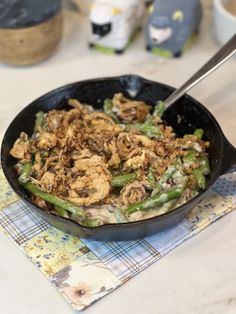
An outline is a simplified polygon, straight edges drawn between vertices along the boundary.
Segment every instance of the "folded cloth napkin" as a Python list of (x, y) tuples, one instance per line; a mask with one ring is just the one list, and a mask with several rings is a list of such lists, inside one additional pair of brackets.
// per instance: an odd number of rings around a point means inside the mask
[(194, 208), (181, 224), (152, 236), (134, 241), (118, 242), (103, 242), (77, 238), (57, 230), (32, 213), (29, 207), (14, 194), (7, 182), (0, 168), (0, 228), (16, 245), (40, 270), (72, 306), (77, 311), (82, 310), (123, 284), (148, 266), (179, 245), (234, 209), (236, 202), (236, 173), (223, 176), (216, 183), (202, 202)]

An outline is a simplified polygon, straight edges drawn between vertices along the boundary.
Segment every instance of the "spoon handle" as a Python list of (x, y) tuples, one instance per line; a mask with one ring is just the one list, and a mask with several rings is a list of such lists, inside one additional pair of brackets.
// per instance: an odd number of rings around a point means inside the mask
[(209, 60), (202, 68), (201, 68), (185, 83), (179, 88), (172, 93), (165, 101), (166, 108), (167, 108), (181, 97), (188, 91), (206, 77), (214, 71), (232, 56), (236, 51), (236, 33), (210, 60)]

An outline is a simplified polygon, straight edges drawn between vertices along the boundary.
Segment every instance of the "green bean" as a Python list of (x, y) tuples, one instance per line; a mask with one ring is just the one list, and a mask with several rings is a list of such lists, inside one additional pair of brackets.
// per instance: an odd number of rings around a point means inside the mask
[(43, 126), (44, 120), (44, 112), (40, 111), (36, 114), (36, 118), (34, 127), (33, 134), (36, 134), (38, 132), (39, 128)]
[(151, 197), (141, 202), (135, 203), (124, 209), (124, 214), (129, 215), (135, 212), (140, 211), (145, 211), (145, 210), (153, 208), (180, 197), (183, 191), (184, 190), (180, 187), (174, 187), (161, 193), (157, 195)]
[(200, 128), (198, 129), (196, 129), (193, 135), (195, 136), (200, 140), (201, 140), (204, 134), (204, 130)]
[[(25, 182), (27, 181), (32, 171), (33, 162), (31, 161), (25, 164), (24, 164), (22, 169), (21, 174), (19, 177), (19, 181), (24, 183)], [(33, 133), (35, 135), (40, 127), (43, 125), (44, 119), (44, 112), (40, 111), (38, 113), (37, 111), (35, 122)]]
[(148, 137), (152, 137), (159, 138), (162, 134), (159, 125), (156, 125), (152, 124), (153, 122), (154, 117), (159, 116), (160, 118), (163, 114), (165, 110), (165, 106), (164, 102), (160, 101), (159, 101), (157, 105), (155, 107), (152, 115), (150, 114), (148, 114), (145, 122), (143, 123), (127, 124), (126, 127), (128, 130), (132, 129), (136, 129)]
[(154, 116), (153, 118), (153, 115), (149, 114), (148, 114), (146, 118), (145, 123), (150, 124), (152, 124)]
[(130, 130), (131, 129), (136, 129), (148, 137), (154, 137), (159, 138), (161, 135), (160, 127), (157, 125), (152, 125), (152, 124), (148, 122), (146, 123), (142, 123), (144, 124), (139, 123), (131, 124), (126, 125), (126, 128)]
[(162, 101), (158, 101), (157, 105), (154, 107), (153, 116), (153, 117), (157, 117), (157, 116), (161, 118), (163, 114), (166, 109), (165, 107), (165, 103)]
[(202, 170), (203, 175), (208, 175), (210, 173), (210, 169), (209, 160), (207, 156), (203, 154), (202, 154), (198, 157), (196, 156), (196, 152), (192, 151), (185, 156), (183, 158), (184, 163), (190, 164), (195, 163), (199, 164), (198, 165), (198, 168)]
[(190, 151), (188, 154), (183, 157), (183, 159), (184, 163), (191, 164), (197, 162), (196, 153), (194, 151)]
[(100, 226), (103, 224), (101, 220), (97, 218), (87, 218), (85, 219), (81, 222), (80, 222), (83, 226), (92, 228)]
[(205, 175), (207, 175), (211, 172), (210, 171), (209, 161), (206, 155), (203, 155), (203, 154), (198, 157), (197, 157), (195, 152), (191, 151), (188, 155), (184, 156), (183, 159), (184, 163), (191, 164), (195, 163), (197, 166), (197, 168), (193, 169), (192, 173), (195, 180), (199, 189), (204, 189), (206, 184), (206, 180)]
[(154, 173), (154, 170), (150, 165), (147, 177), (147, 179), (150, 185), (153, 186), (155, 185), (156, 181)]
[(127, 222), (127, 219), (123, 213), (119, 208), (115, 208), (114, 213), (116, 220), (117, 223), (122, 223)]
[(197, 157), (195, 152), (191, 151), (188, 155), (184, 156), (183, 159), (184, 163), (193, 164), (193, 163), (197, 164), (197, 168), (194, 169), (192, 173), (197, 185), (200, 189), (204, 189), (206, 184), (206, 180), (205, 176), (209, 174), (210, 172), (209, 160), (208, 159), (206, 155), (203, 155), (203, 154), (198, 157)]
[(194, 169), (193, 172), (193, 176), (197, 184), (200, 189), (204, 189), (206, 185), (206, 180), (201, 169), (197, 168), (198, 169)]
[(28, 178), (30, 175), (32, 171), (32, 163), (31, 161), (29, 162), (25, 164), (24, 164), (22, 169), (21, 174), (18, 179), (19, 179), (19, 181), (24, 183), (27, 182)]
[(112, 182), (111, 183), (112, 187), (122, 187), (129, 183), (130, 182), (134, 181), (137, 177), (137, 173), (135, 172), (132, 173), (119, 175), (120, 176), (115, 176), (112, 178)]
[(156, 215), (160, 215), (170, 211), (170, 210), (175, 208), (178, 201), (178, 199), (173, 199), (175, 200), (172, 200), (162, 205), (156, 209)]
[(54, 206), (54, 208), (57, 214), (60, 216), (67, 218), (69, 218), (69, 216), (67, 210), (63, 208), (58, 206)]
[(42, 191), (32, 183), (28, 181), (29, 182), (23, 182), (19, 180), (19, 183), (27, 190), (34, 195), (41, 198), (43, 200), (47, 202), (57, 206), (66, 210), (73, 214), (77, 215), (79, 217), (84, 217), (84, 212), (82, 208), (74, 204), (60, 198), (54, 195)]
[(200, 168), (204, 176), (205, 174), (205, 176), (208, 175), (210, 173), (210, 169), (209, 160), (207, 156), (203, 155), (199, 158), (199, 160)]
[[(31, 161), (25, 164), (22, 169), (21, 174), (19, 178), (19, 181), (24, 182), (26, 182), (32, 171), (32, 168), (33, 164), (32, 159)], [(33, 131), (33, 135), (35, 135), (38, 131), (39, 127), (43, 127), (42, 126), (44, 122), (44, 112), (40, 111), (36, 113), (36, 117)]]
[(112, 117), (115, 122), (119, 122), (119, 120), (115, 114), (112, 110), (113, 106), (112, 100), (110, 99), (105, 99), (103, 107), (105, 113), (111, 117)]
[(112, 113), (113, 104), (111, 99), (105, 99), (104, 102), (103, 108), (105, 113), (109, 115)]
[(171, 177), (172, 179), (172, 177), (177, 170), (177, 169), (176, 165), (172, 165), (168, 167), (168, 168), (159, 180), (156, 185), (152, 192), (151, 196), (154, 196), (158, 194), (163, 188), (163, 184), (167, 182)]

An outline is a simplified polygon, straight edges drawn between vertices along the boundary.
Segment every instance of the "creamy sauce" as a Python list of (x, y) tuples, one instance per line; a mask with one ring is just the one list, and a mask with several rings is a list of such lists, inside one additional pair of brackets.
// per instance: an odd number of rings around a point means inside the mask
[(193, 147), (195, 151), (199, 152), (200, 154), (202, 151), (202, 149), (198, 143), (194, 143)]
[(228, 0), (224, 2), (224, 6), (227, 11), (233, 15), (236, 16), (236, 0)]

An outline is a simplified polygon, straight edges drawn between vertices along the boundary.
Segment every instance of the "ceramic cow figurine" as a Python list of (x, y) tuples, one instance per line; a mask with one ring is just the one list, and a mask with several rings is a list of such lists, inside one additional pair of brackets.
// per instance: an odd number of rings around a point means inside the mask
[(156, 54), (167, 57), (176, 57), (180, 56), (199, 30), (199, 26), (202, 15), (202, 8), (199, 0), (155, 0), (153, 4), (149, 8), (149, 14), (146, 29), (146, 33), (147, 49)]
[(142, 25), (145, 8), (145, 4), (144, 0), (95, 0), (92, 6), (90, 16), (91, 31), (90, 38), (90, 46), (96, 48), (105, 52), (109, 52), (122, 53), (130, 41), (132, 36), (138, 28)]

